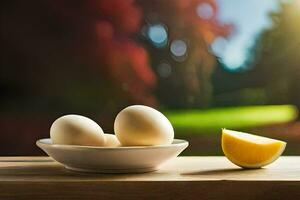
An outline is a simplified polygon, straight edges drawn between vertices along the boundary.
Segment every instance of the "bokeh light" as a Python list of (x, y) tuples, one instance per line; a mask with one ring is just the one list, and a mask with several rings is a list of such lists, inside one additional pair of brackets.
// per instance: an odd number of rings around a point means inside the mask
[(161, 24), (158, 24), (154, 25), (150, 25), (148, 28), (147, 35), (149, 39), (152, 43), (155, 46), (159, 48), (162, 47), (166, 46), (168, 38), (167, 30), (165, 26)]
[(216, 55), (218, 57), (222, 56), (222, 55), (226, 48), (226, 46), (228, 42), (225, 38), (221, 37), (217, 37), (213, 42), (211, 45), (211, 49), (214, 55)]
[(160, 77), (164, 78), (168, 78), (171, 74), (172, 73), (172, 69), (171, 65), (165, 62), (164, 62), (160, 64), (159, 64), (157, 68), (157, 71)]
[(206, 3), (203, 3), (199, 4), (196, 8), (196, 12), (199, 17), (203, 19), (208, 19), (212, 18), (214, 13), (213, 9), (210, 4)]
[(170, 46), (170, 50), (172, 54), (175, 58), (175, 60), (181, 61), (186, 57), (187, 51), (187, 45), (185, 41), (181, 40), (176, 40), (172, 41), (172, 42)]

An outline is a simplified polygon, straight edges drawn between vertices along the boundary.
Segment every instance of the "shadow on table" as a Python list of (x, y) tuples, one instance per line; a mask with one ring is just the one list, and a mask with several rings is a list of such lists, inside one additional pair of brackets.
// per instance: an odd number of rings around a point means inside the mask
[(221, 169), (205, 170), (197, 171), (181, 173), (181, 175), (225, 175), (237, 173), (240, 173), (248, 171), (252, 171), (263, 170), (263, 168), (259, 169), (251, 169), (235, 168), (229, 168), (225, 169)]

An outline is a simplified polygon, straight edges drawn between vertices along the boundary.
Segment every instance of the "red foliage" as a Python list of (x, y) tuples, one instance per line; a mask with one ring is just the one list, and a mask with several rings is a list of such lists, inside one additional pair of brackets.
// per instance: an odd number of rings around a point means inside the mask
[(109, 0), (111, 1), (103, 0), (90, 0), (89, 2), (89, 6), (92, 12), (95, 12), (98, 16), (100, 18), (105, 19), (110, 22), (113, 26), (116, 32), (118, 32), (122, 34), (129, 34), (134, 33), (139, 30), (140, 26), (140, 22), (142, 14), (140, 9), (139, 8), (139, 7), (134, 4), (134, 0)]
[(139, 6), (136, 5), (134, 0), (85, 0), (73, 8), (63, 1), (55, 1), (56, 7), (64, 18), (73, 24), (79, 26), (78, 30), (83, 32), (84, 37), (79, 40), (87, 40), (86, 37), (93, 36), (89, 39), (88, 46), (86, 41), (80, 41), (78, 45), (83, 45), (81, 53), (88, 58), (92, 58), (98, 65), (103, 76), (114, 81), (115, 85), (124, 91), (132, 102), (148, 104), (153, 106), (155, 103), (155, 98), (151, 95), (151, 91), (155, 85), (156, 79), (148, 61), (148, 55), (144, 48), (138, 45), (137, 43), (130, 39), (133, 34), (139, 31), (142, 17), (142, 12)]
[[(77, 29), (83, 33), (83, 38), (79, 38), (82, 51), (81, 54), (93, 59), (102, 73), (106, 78), (114, 80), (115, 85), (124, 91), (131, 100), (136, 103), (143, 103), (153, 105), (154, 102), (151, 90), (155, 87), (156, 82), (156, 78), (148, 62), (148, 54), (143, 47), (139, 46), (136, 42), (130, 39), (132, 35), (140, 31), (143, 14), (147, 13), (156, 12), (159, 16), (168, 26), (171, 36), (175, 38), (180, 36), (184, 36), (195, 39), (199, 44), (204, 40), (206, 44), (210, 44), (219, 35), (227, 35), (230, 30), (230, 26), (226, 26), (219, 23), (216, 16), (218, 11), (215, 0), (164, 0), (138, 1), (139, 5), (135, 0), (92, 0), (80, 1), (71, 7), (69, 1), (54, 0), (55, 7), (68, 22), (80, 28)], [(198, 16), (196, 9), (201, 4), (206, 4), (210, 6), (212, 10), (212, 15), (209, 19), (204, 19)], [(200, 45), (203, 50), (206, 46)], [(89, 42), (84, 41), (87, 37)], [(85, 33), (89, 30), (90, 34)]]

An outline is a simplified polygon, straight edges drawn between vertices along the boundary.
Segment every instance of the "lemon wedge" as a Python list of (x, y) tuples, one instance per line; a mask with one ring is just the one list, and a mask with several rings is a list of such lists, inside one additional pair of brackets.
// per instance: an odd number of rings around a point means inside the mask
[(225, 155), (230, 161), (239, 166), (245, 168), (259, 168), (269, 164), (276, 160), (283, 152), (286, 146), (286, 142), (265, 137), (250, 134), (231, 130), (223, 129), (222, 132), (222, 149)]

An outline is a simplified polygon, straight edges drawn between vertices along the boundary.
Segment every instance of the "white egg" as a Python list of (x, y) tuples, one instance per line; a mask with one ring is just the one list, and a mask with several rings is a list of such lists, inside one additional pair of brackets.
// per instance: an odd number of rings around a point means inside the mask
[(56, 144), (76, 145), (97, 146), (103, 146), (105, 143), (105, 137), (102, 129), (97, 123), (90, 119), (86, 117), (78, 115), (65, 115), (55, 120), (52, 125), (50, 129), (50, 137), (53, 143)]
[(141, 105), (134, 105), (126, 108), (121, 111), (117, 116), (115, 120), (114, 126), (114, 130), (117, 137), (123, 146), (128, 146), (153, 145), (171, 144), (174, 138), (174, 131), (172, 126), (168, 119), (160, 112), (150, 107)]
[(106, 141), (104, 145), (104, 147), (117, 147), (121, 146), (121, 144), (116, 136), (112, 134), (104, 134), (106, 139)]

